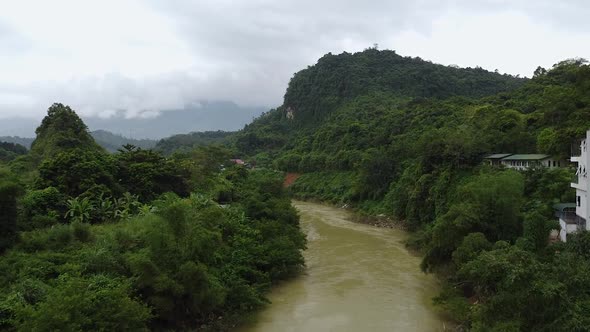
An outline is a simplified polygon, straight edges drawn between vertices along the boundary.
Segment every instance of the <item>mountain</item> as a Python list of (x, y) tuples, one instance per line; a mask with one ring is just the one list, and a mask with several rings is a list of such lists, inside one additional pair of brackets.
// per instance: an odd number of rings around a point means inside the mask
[[(231, 102), (223, 101), (203, 101), (197, 105), (178, 110), (164, 110), (152, 117), (142, 117), (126, 118), (125, 112), (121, 111), (108, 118), (83, 116), (81, 117), (91, 131), (103, 130), (127, 137), (138, 139), (159, 139), (181, 133), (186, 133), (198, 131), (218, 130), (231, 131), (240, 129), (254, 118), (262, 113), (264, 109), (260, 107), (243, 107)], [(34, 119), (13, 117), (2, 119), (0, 123), (0, 135), (30, 137), (34, 136), (36, 127), (41, 119)]]
[(17, 136), (0, 136), (0, 142), (5, 142), (17, 144), (21, 145), (27, 148), (28, 149), (30, 149), (31, 145), (34, 140), (34, 138), (23, 137)]
[[(284, 171), (305, 173), (324, 172), (349, 172), (348, 183), (337, 193), (328, 186), (318, 190), (331, 200), (359, 201), (384, 199), (393, 187), (403, 185), (398, 181), (415, 165), (415, 178), (440, 171), (441, 167), (451, 167), (454, 173), (480, 165), (483, 155), (500, 152), (513, 153), (546, 153), (562, 159), (569, 158), (570, 144), (590, 129), (590, 99), (587, 92), (590, 85), (589, 66), (581, 59), (566, 60), (549, 69), (538, 68), (531, 80), (486, 71), (482, 69), (446, 67), (416, 58), (401, 57), (392, 51), (379, 51), (372, 49), (353, 54), (325, 55), (314, 65), (294, 75), (286, 91), (283, 105), (262, 115), (235, 135), (235, 144), (239, 154), (258, 161), (271, 159), (274, 166)], [(400, 201), (399, 213), (405, 219), (427, 222), (436, 216), (434, 206), (423, 207), (424, 197), (415, 197), (416, 202)], [(429, 189), (407, 188), (407, 195)], [(415, 203), (422, 208), (408, 210), (407, 206)], [(322, 181), (310, 181), (321, 188)]]
[(37, 135), (31, 146), (30, 154), (34, 160), (41, 161), (53, 157), (59, 153), (65, 151), (78, 149), (82, 149), (90, 151), (105, 151), (94, 140), (88, 131), (87, 127), (81, 119), (70, 107), (59, 103), (54, 103), (48, 110), (47, 115), (36, 130)]
[[(326, 55), (314, 65), (294, 75), (286, 92), (283, 105), (264, 114), (235, 135), (236, 149), (260, 166), (262, 160), (283, 171), (301, 173), (289, 189), (298, 199), (314, 199), (354, 207), (363, 214), (380, 216), (379, 223), (401, 225), (412, 232), (407, 245), (423, 253), (422, 270), (439, 274), (444, 286), (434, 302), (462, 329), (481, 331), (562, 331), (583, 330), (590, 322), (578, 307), (590, 302), (590, 293), (580, 291), (580, 280), (588, 280), (590, 232), (580, 231), (568, 235), (567, 243), (551, 243), (551, 230), (561, 230), (553, 211), (555, 203), (576, 202), (576, 192), (570, 185), (576, 171), (565, 162), (570, 157), (570, 145), (590, 128), (590, 67), (584, 59), (567, 59), (548, 69), (538, 68), (530, 80), (478, 69), (445, 67), (415, 58), (403, 58), (390, 51), (368, 50), (354, 54)], [(524, 171), (486, 165), (482, 157), (493, 153), (543, 153), (564, 161), (565, 167), (531, 167)]]
[(113, 117), (105, 119), (99, 118), (86, 118), (85, 120), (91, 130), (101, 129), (133, 138), (140, 138), (159, 139), (181, 133), (214, 130), (222, 130), (227, 131), (238, 130), (255, 117), (262, 113), (263, 109), (254, 107), (241, 107), (231, 102), (203, 102), (200, 106), (179, 110), (173, 110), (160, 112), (159, 116), (151, 118), (125, 118), (122, 114), (118, 114)]
[(295, 74), (289, 83), (283, 102), (281, 106), (264, 114), (246, 126), (238, 136), (238, 146), (243, 153), (250, 154), (270, 149), (276, 149), (292, 143), (296, 138), (290, 134), (296, 133), (302, 137), (312, 133), (305, 130), (325, 124), (327, 117), (335, 113), (331, 123), (338, 118), (337, 113), (356, 113), (372, 117), (359, 119), (362, 122), (374, 120), (377, 114), (367, 114), (361, 105), (357, 105), (360, 109), (347, 111), (359, 98), (368, 96), (388, 108), (410, 102), (419, 102), (423, 100), (443, 100), (454, 97), (478, 98), (514, 90), (526, 83), (527, 79), (490, 72), (480, 68), (461, 68), (436, 64), (417, 58), (399, 56), (395, 51), (370, 49), (352, 54), (344, 52), (338, 55), (328, 54), (319, 59), (317, 63)]
[(158, 141), (155, 147), (156, 150), (160, 151), (166, 155), (169, 155), (175, 152), (186, 152), (190, 151), (196, 147), (213, 144), (229, 144), (229, 138), (236, 133), (234, 132), (218, 131), (208, 131), (204, 132), (196, 132), (185, 134), (174, 135), (170, 137)]
[(95, 141), (109, 152), (115, 152), (120, 149), (122, 146), (130, 144), (143, 149), (151, 149), (155, 147), (157, 142), (156, 140), (144, 139), (133, 139), (125, 137), (121, 135), (114, 134), (108, 131), (102, 130), (98, 130), (91, 132), (91, 134)]
[[(95, 130), (97, 131), (90, 132), (90, 134), (98, 144), (110, 152), (115, 152), (124, 145), (130, 144), (143, 149), (149, 149), (154, 148), (157, 142), (156, 140), (142, 139), (132, 139), (103, 130)], [(21, 145), (29, 149), (30, 149), (35, 138), (27, 138), (16, 136), (0, 136), (0, 142), (7, 142)]]
[(0, 161), (8, 161), (12, 160), (21, 155), (27, 154), (27, 150), (23, 145), (8, 142), (4, 142), (0, 141)]
[(394, 51), (386, 50), (368, 49), (362, 52), (352, 54), (344, 52), (338, 55), (328, 54), (319, 59), (317, 64), (295, 74), (290, 82), (284, 98), (283, 107), (291, 111), (296, 121), (304, 121), (308, 119), (318, 119), (328, 114), (342, 102), (358, 96), (377, 92), (386, 93), (405, 98), (446, 98), (454, 96), (481, 97), (511, 90), (525, 83), (526, 79), (490, 72), (480, 68), (460, 68), (453, 66), (444, 66), (417, 58), (400, 56)]

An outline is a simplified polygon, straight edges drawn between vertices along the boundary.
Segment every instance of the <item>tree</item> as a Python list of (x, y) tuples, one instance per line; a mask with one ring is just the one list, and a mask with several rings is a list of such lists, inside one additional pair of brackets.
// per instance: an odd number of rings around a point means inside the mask
[(559, 224), (555, 219), (549, 220), (546, 218), (539, 211), (532, 211), (525, 216), (523, 226), (523, 236), (533, 245), (533, 249), (539, 252), (546, 248), (549, 242), (549, 235), (552, 230), (560, 228)]
[(188, 196), (187, 173), (181, 164), (165, 158), (155, 151), (149, 150), (144, 150), (131, 145), (126, 145), (113, 157), (114, 167), (113, 173), (116, 180), (126, 191), (138, 196), (140, 201), (145, 202), (151, 201), (161, 194), (167, 192), (174, 192), (182, 196)]
[(356, 189), (361, 198), (377, 199), (382, 197), (386, 193), (395, 174), (396, 166), (395, 161), (388, 152), (383, 149), (370, 148), (364, 153), (359, 164), (359, 174), (356, 185)]
[(90, 330), (103, 331), (120, 331), (124, 330), (147, 331), (147, 324), (151, 316), (150, 309), (146, 304), (142, 303), (132, 295), (130, 282), (103, 275), (84, 277), (66, 274), (60, 276), (53, 287), (47, 288), (47, 293), (43, 300), (33, 305), (27, 305), (21, 308), (17, 308), (17, 329), (24, 331), (86, 331)]
[(0, 142), (0, 161), (9, 161), (14, 159), (19, 156), (27, 154), (27, 148), (19, 144), (17, 144), (6, 142)]
[(55, 187), (46, 187), (48, 188), (27, 191), (20, 201), (22, 209), (21, 218), (19, 224), (19, 230), (29, 230), (51, 226), (61, 221), (67, 210), (67, 196), (63, 194)]
[(113, 178), (113, 164), (105, 153), (79, 149), (72, 149), (70, 150), (57, 153), (55, 157), (46, 159), (39, 167), (39, 180), (37, 184), (38, 189), (52, 186), (56, 188), (61, 192), (72, 197), (76, 197), (89, 190), (106, 192), (104, 194), (115, 194), (121, 192), (120, 186)]
[(486, 238), (484, 234), (480, 233), (471, 233), (464, 237), (462, 242), (460, 246), (454, 251), (452, 255), (453, 261), (458, 268), (477, 257), (481, 252), (486, 251), (492, 249), (492, 244)]
[(560, 142), (557, 131), (552, 128), (545, 128), (538, 134), (537, 139), (537, 148), (540, 152), (552, 155), (556, 155), (561, 153), (560, 147)]
[(0, 253), (7, 249), (15, 242), (17, 233), (17, 194), (19, 193), (20, 189), (17, 184), (10, 182), (2, 182), (0, 185)]
[(77, 149), (87, 151), (100, 152), (104, 153), (104, 149), (97, 144), (89, 133), (86, 125), (70, 107), (59, 103), (55, 103), (48, 109), (47, 116), (43, 119), (41, 124), (36, 130), (37, 137), (33, 142), (31, 146), (31, 154), (38, 163), (48, 158), (52, 158), (61, 152)]
[(481, 232), (489, 239), (493, 241), (502, 240), (515, 240), (521, 233), (520, 212), (523, 202), (524, 181), (521, 174), (511, 170), (497, 173), (484, 173), (471, 177), (469, 181), (459, 188), (454, 202), (446, 213), (437, 219), (432, 229), (432, 241), (422, 263), (422, 267), (427, 270), (450, 259), (453, 251), (460, 245), (466, 235), (473, 232)]
[(540, 66), (538, 66), (535, 70), (533, 74), (533, 77), (537, 77), (545, 75), (547, 72), (548, 71), (544, 68)]

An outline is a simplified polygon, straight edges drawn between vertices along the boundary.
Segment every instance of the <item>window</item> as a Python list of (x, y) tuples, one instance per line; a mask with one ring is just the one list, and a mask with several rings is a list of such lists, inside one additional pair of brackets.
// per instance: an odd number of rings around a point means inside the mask
[(548, 163), (548, 167), (551, 167), (551, 162), (549, 159)]
[(553, 163), (553, 167), (556, 167), (556, 162), (554, 159)]
[(581, 197), (579, 196), (577, 196), (577, 206), (580, 207), (581, 205)]
[(558, 163), (558, 167), (561, 167), (561, 164), (559, 160)]

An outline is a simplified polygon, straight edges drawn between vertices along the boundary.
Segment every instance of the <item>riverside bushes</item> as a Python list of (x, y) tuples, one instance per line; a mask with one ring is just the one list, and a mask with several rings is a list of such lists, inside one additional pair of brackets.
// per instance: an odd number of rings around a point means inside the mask
[[(293, 275), (304, 264), (300, 251), (306, 243), (298, 227), (298, 216), (290, 206), (288, 197), (281, 193), (280, 177), (270, 174), (259, 174), (255, 172), (242, 179), (239, 191), (243, 197), (258, 197), (264, 195), (265, 186), (276, 188), (278, 196), (264, 200), (256, 200), (256, 210), (248, 199), (224, 208), (205, 196), (195, 195), (184, 199), (170, 194), (154, 202), (158, 211), (116, 223), (96, 225), (76, 223), (22, 233), (20, 243), (0, 258), (1, 283), (0, 323), (3, 328), (21, 330), (84, 330), (100, 328), (107, 330), (162, 328), (189, 328), (253, 310), (266, 303), (264, 294), (273, 283)], [(26, 290), (34, 295), (22, 294), (27, 285), (35, 286)], [(255, 215), (260, 210), (266, 211), (263, 215)]]
[[(282, 187), (282, 173), (268, 171), (249, 171), (239, 166), (219, 167), (228, 152), (221, 148), (203, 148), (191, 154), (166, 158), (157, 153), (127, 146), (115, 155), (108, 155), (93, 144), (86, 150), (83, 143), (89, 139), (84, 126), (72, 110), (57, 104), (52, 107), (38, 132), (37, 145), (45, 148), (32, 151), (36, 158), (18, 162), (29, 171), (24, 179), (6, 171), (0, 172), (0, 251), (4, 251), (0, 256), (0, 331), (68, 331), (91, 330), (113, 331), (132, 330), (192, 330), (198, 328), (223, 329), (233, 325), (250, 312), (266, 304), (265, 294), (274, 283), (297, 274), (304, 263), (301, 251), (305, 246), (305, 238), (299, 228), (299, 218)], [(54, 127), (81, 136), (77, 139), (52, 132)], [(66, 129), (68, 123), (73, 123), (75, 128)]]

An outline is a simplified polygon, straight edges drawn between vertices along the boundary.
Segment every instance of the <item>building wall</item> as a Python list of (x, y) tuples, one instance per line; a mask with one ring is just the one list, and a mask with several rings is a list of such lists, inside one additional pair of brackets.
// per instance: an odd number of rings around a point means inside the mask
[[(586, 220), (586, 230), (590, 230), (590, 222), (588, 222), (588, 217), (590, 214), (590, 206), (589, 185), (590, 181), (588, 179), (590, 172), (588, 168), (590, 164), (590, 154), (588, 150), (587, 143), (590, 143), (590, 129), (586, 133), (586, 139), (581, 142), (579, 156), (571, 156), (571, 162), (576, 164), (577, 172), (576, 171), (577, 177), (576, 182), (571, 184), (571, 187), (576, 188), (576, 215)], [(559, 221), (561, 230), (559, 234), (561, 240), (565, 242), (568, 234), (574, 232), (578, 227), (578, 225), (565, 223), (560, 217)]]
[(573, 224), (567, 224), (563, 219), (559, 219), (560, 227), (559, 237), (562, 242), (566, 242), (567, 238), (567, 234), (569, 234), (573, 233), (577, 231), (577, 225)]
[(581, 217), (585, 219), (587, 219), (588, 213), (587, 214), (588, 208), (588, 193), (582, 190), (578, 189), (576, 191), (576, 214)]
[(531, 167), (536, 166), (541, 166), (549, 168), (555, 168), (568, 166), (566, 162), (552, 158), (548, 158), (543, 160), (538, 161), (526, 160), (502, 160), (501, 162), (505, 167), (518, 170), (525, 170)]
[[(571, 161), (576, 164), (577, 172), (577, 182), (570, 185), (576, 189), (576, 214), (586, 220), (588, 220), (590, 209), (589, 182), (590, 171), (588, 167), (590, 164), (590, 154), (587, 146), (587, 142), (590, 142), (590, 129), (586, 134), (586, 139), (581, 142), (580, 152), (580, 156), (572, 156)], [(590, 223), (586, 221), (586, 229), (590, 231)]]
[(540, 162), (545, 166), (549, 168), (556, 168), (563, 167), (567, 166), (567, 165), (566, 161), (564, 161), (552, 158), (549, 158)]

